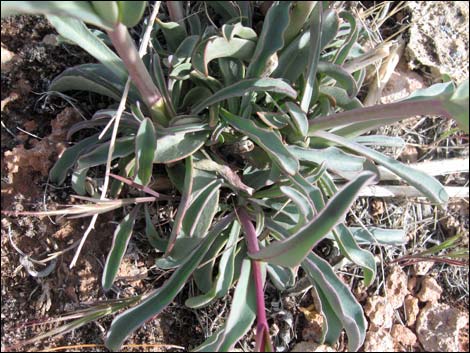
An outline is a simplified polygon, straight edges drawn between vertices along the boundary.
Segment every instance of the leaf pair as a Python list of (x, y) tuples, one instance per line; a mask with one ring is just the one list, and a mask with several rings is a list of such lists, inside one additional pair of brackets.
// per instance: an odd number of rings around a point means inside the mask
[(72, 2), (62, 1), (10, 1), (2, 3), (2, 17), (22, 13), (60, 16), (61, 18), (72, 17), (105, 29), (111, 29), (116, 23), (120, 22), (129, 27), (133, 27), (140, 21), (145, 9), (146, 1), (109, 1), (105, 2), (101, 1), (76, 1)]

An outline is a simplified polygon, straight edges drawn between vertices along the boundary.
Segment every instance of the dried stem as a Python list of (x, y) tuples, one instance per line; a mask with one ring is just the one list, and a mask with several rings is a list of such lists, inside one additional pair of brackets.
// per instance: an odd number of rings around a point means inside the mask
[(464, 261), (452, 259), (449, 259), (444, 257), (430, 256), (426, 256), (411, 255), (407, 256), (404, 256), (394, 260), (389, 263), (398, 263), (402, 266), (409, 266), (416, 263), (423, 262), (435, 262), (449, 264), (447, 265), (462, 266), (460, 267), (468, 266), (468, 261)]

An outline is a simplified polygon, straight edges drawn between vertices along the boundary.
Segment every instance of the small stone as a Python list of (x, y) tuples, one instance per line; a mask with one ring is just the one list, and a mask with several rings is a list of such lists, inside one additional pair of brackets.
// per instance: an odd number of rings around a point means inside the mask
[(442, 292), (442, 288), (438, 285), (437, 281), (432, 277), (428, 276), (426, 276), (423, 280), (421, 284), (421, 289), (417, 295), (417, 298), (422, 302), (437, 302), (440, 298)]
[(407, 295), (405, 298), (404, 304), (405, 314), (407, 319), (406, 324), (409, 328), (415, 324), (417, 316), (419, 313), (419, 304), (418, 306), (419, 300), (411, 295)]
[(300, 307), (299, 309), (304, 315), (307, 321), (307, 324), (302, 331), (302, 337), (306, 342), (311, 340), (316, 341), (320, 341), (322, 336), (323, 328), (323, 316), (315, 310), (315, 305), (311, 305), (306, 308)]
[(375, 331), (381, 328), (389, 328), (392, 326), (393, 312), (393, 308), (391, 304), (387, 300), (387, 299), (381, 296), (373, 296), (369, 297), (364, 308), (364, 313), (368, 316), (371, 325), (370, 328), (371, 331)]
[(395, 102), (404, 98), (411, 94), (413, 92), (426, 86), (422, 77), (418, 74), (408, 69), (402, 61), (397, 67), (394, 72), (391, 76), (389, 81), (383, 91), (381, 99), (381, 103), (383, 104)]
[(416, 276), (423, 276), (427, 274), (433, 266), (434, 264), (434, 262), (430, 261), (421, 261), (414, 264), (413, 265), (413, 271)]
[(336, 352), (336, 350), (331, 347), (326, 345), (322, 345), (315, 343), (311, 341), (302, 341), (304, 342), (297, 343), (290, 352)]
[(400, 324), (394, 324), (391, 331), (391, 335), (395, 341), (395, 345), (399, 347), (406, 346), (414, 346), (417, 340), (417, 338), (415, 334), (408, 328)]
[(459, 330), (467, 324), (468, 318), (461, 312), (457, 309), (453, 308), (446, 304), (440, 304), (429, 302), (421, 311), (416, 322), (416, 332), (419, 340), (425, 351), (436, 352), (455, 352), (459, 351)]
[(394, 310), (399, 308), (403, 305), (404, 297), (408, 294), (407, 283), (408, 278), (406, 274), (400, 266), (393, 266), (386, 280), (386, 290), (387, 298)]
[(400, 161), (407, 164), (411, 163), (415, 163), (418, 161), (419, 155), (419, 149), (413, 146), (406, 146), (402, 152), (399, 157)]
[(37, 122), (34, 120), (27, 120), (23, 125), (24, 129), (29, 132), (32, 132), (36, 130), (38, 126)]
[(394, 345), (392, 337), (387, 331), (383, 329), (379, 329), (378, 331), (369, 331), (367, 332), (364, 344), (361, 351), (368, 352), (394, 352)]
[(53, 46), (57, 45), (58, 41), (57, 40), (57, 35), (53, 34), (48, 34), (43, 37), (42, 41), (44, 44)]
[(5, 73), (10, 71), (13, 63), (16, 56), (14, 52), (9, 51), (2, 43), (1, 46), (1, 72)]
[(368, 297), (367, 289), (364, 285), (362, 281), (353, 289), (353, 293), (356, 298), (359, 302), (361, 302), (365, 301)]

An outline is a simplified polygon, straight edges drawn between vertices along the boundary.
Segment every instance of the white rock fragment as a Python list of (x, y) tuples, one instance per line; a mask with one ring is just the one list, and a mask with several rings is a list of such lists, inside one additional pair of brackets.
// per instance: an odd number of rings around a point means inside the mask
[(385, 87), (380, 100), (382, 104), (392, 103), (405, 98), (413, 92), (426, 86), (424, 81), (422, 77), (418, 74), (414, 72), (409, 69), (404, 65), (399, 65), (395, 70), (391, 76), (389, 81)]
[(407, 295), (405, 298), (404, 305), (405, 313), (407, 321), (406, 320), (406, 324), (409, 328), (415, 324), (417, 316), (419, 313), (419, 305), (418, 307), (419, 300), (411, 295)]
[(392, 336), (387, 331), (383, 329), (379, 329), (378, 331), (369, 331), (367, 332), (364, 344), (361, 351), (368, 352), (395, 352)]
[(380, 328), (389, 328), (392, 326), (393, 312), (393, 308), (391, 304), (384, 297), (380, 296), (373, 296), (368, 298), (365, 306), (364, 307), (364, 312), (368, 317), (370, 321), (370, 331), (376, 331)]
[(459, 351), (459, 330), (467, 324), (468, 318), (461, 312), (457, 309), (453, 308), (446, 304), (440, 304), (429, 302), (421, 311), (416, 322), (416, 332), (419, 340), (425, 351), (436, 352), (455, 352)]
[(437, 281), (432, 277), (428, 276), (426, 276), (423, 280), (421, 284), (421, 289), (419, 292), (416, 296), (421, 302), (436, 302), (438, 301), (440, 297), (442, 292), (442, 288), (438, 285)]
[(1, 71), (5, 73), (10, 71), (11, 68), (13, 63), (16, 56), (14, 52), (9, 51), (2, 43), (1, 46)]
[(413, 265), (413, 273), (417, 276), (423, 276), (427, 274), (433, 266), (434, 264), (434, 262), (430, 261), (421, 261), (414, 264)]
[(310, 341), (302, 341), (304, 342), (297, 343), (290, 352), (336, 352), (336, 350), (331, 347), (326, 345), (320, 344)]
[(395, 347), (396, 345), (397, 350), (401, 350), (402, 347), (414, 346), (417, 340), (417, 338), (415, 334), (408, 328), (400, 324), (394, 324), (392, 327), (391, 331), (391, 335), (395, 342)]
[(403, 305), (404, 299), (408, 292), (407, 285), (408, 277), (405, 273), (400, 266), (393, 266), (386, 280), (386, 293), (388, 300), (394, 309), (398, 309)]

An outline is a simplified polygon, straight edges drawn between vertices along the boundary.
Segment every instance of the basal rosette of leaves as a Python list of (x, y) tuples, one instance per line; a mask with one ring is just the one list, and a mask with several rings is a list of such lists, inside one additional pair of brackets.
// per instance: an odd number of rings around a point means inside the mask
[[(71, 140), (80, 132), (90, 134), (64, 152), (50, 172), (50, 180), (59, 185), (70, 179), (77, 195), (100, 206), (99, 210), (81, 207), (73, 215), (88, 216), (125, 207), (125, 216), (116, 229), (102, 277), (103, 288), (108, 291), (112, 287), (136, 222), (145, 221), (148, 240), (160, 255), (156, 259), (157, 266), (175, 271), (160, 288), (124, 305), (135, 304), (114, 318), (106, 338), (106, 347), (117, 351), (129, 335), (164, 309), (190, 280), (195, 281), (199, 295), (186, 299), (186, 306), (199, 309), (225, 296), (234, 288), (230, 309), (223, 326), (194, 351), (229, 351), (257, 320), (257, 351), (273, 350), (264, 305), (263, 285), (269, 279), (281, 292), (296, 284), (298, 268), (302, 268), (318, 293), (324, 318), (323, 342), (334, 344), (345, 329), (349, 350), (358, 350), (363, 344), (367, 325), (361, 306), (327, 261), (311, 251), (324, 237), (334, 240), (342, 255), (362, 268), (366, 287), (374, 281), (376, 265), (373, 255), (358, 245), (368, 243), (403, 244), (404, 232), (400, 230), (352, 228), (345, 223), (345, 216), (363, 186), (380, 181), (377, 165), (388, 169), (416, 188), (433, 203), (444, 204), (449, 197), (436, 179), (376, 151), (372, 146), (405, 144), (400, 138), (363, 134), (379, 126), (417, 115), (442, 115), (455, 119), (468, 134), (468, 80), (456, 89), (450, 81), (416, 92), (401, 102), (365, 108), (356, 96), (361, 89), (369, 62), (361, 60), (366, 53), (359, 43), (365, 32), (351, 13), (337, 11), (321, 2), (274, 1), (264, 16), (259, 5), (249, 1), (213, 1), (199, 4), (209, 10), (197, 12), (183, 1), (164, 2), (160, 13), (167, 11), (170, 19), (154, 22), (149, 50), (141, 61), (127, 28), (140, 23), (147, 3), (139, 1), (10, 2), (2, 2), (2, 16), (19, 13), (44, 14), (56, 28), (62, 41), (80, 46), (100, 62), (69, 68), (53, 80), (49, 90), (63, 92), (82, 90), (98, 93), (119, 101), (129, 75), (132, 83), (112, 157), (114, 178), (109, 190), (109, 200), (100, 200), (93, 175), (98, 175), (107, 161), (111, 132), (100, 134), (117, 112), (114, 107), (96, 112), (92, 119), (78, 123), (68, 132)], [(177, 201), (177, 212), (169, 234), (162, 234), (152, 221), (150, 202), (162, 204)], [(159, 194), (149, 188), (157, 170), (170, 180), (178, 197)], [(68, 326), (74, 328), (121, 309), (123, 302), (107, 310), (96, 310)], [(142, 197), (121, 199), (124, 183), (138, 188)], [(338, 190), (334, 176), (348, 181)], [(85, 23), (100, 28), (91, 31)]]

